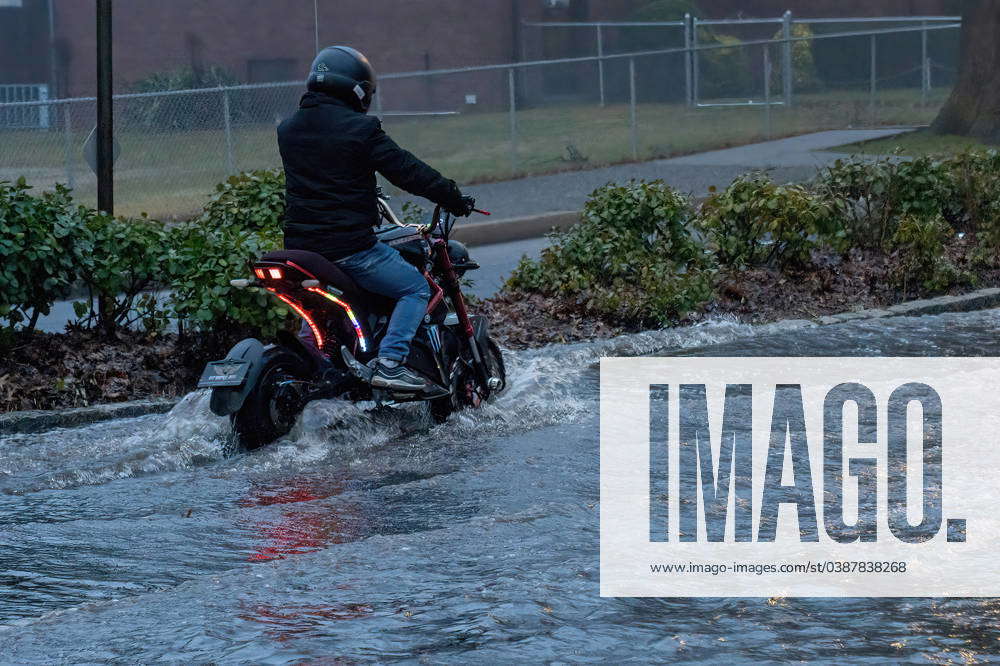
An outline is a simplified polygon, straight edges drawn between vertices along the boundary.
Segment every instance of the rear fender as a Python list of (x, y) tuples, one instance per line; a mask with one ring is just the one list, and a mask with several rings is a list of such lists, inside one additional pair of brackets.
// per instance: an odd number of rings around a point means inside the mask
[(225, 359), (240, 360), (251, 364), (244, 381), (240, 386), (219, 388), (212, 389), (210, 404), (210, 408), (213, 413), (220, 416), (227, 416), (236, 412), (241, 406), (259, 378), (263, 365), (263, 358), (267, 348), (260, 341), (254, 338), (247, 338), (236, 344), (227, 355)]

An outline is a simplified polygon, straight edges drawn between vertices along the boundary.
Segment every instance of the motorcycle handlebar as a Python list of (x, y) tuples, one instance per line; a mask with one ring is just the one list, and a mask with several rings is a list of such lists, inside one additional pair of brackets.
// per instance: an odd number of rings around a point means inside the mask
[[(428, 232), (433, 232), (438, 226), (440, 221), (442, 209), (441, 205), (436, 205), (434, 209), (431, 223), (428, 228)], [(491, 216), (491, 212), (474, 208), (472, 212), (473, 212), (487, 216)]]

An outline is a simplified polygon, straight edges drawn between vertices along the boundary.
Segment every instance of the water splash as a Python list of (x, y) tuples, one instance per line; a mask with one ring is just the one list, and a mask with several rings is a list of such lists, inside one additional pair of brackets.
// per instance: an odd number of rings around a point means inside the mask
[(413, 404), (375, 410), (373, 403), (353, 404), (336, 400), (317, 401), (308, 405), (287, 437), (253, 455), (226, 459), (225, 450), (230, 434), (228, 419), (211, 414), (208, 391), (194, 391), (183, 398), (168, 414), (113, 421), (34, 435), (18, 435), (4, 439), (0, 454), (0, 492), (15, 494), (40, 490), (104, 484), (122, 478), (157, 474), (209, 464), (221, 465), (219, 473), (303, 468), (333, 459), (342, 465), (367, 464), (383, 455), (420, 457), (421, 449), (407, 444), (433, 439), (436, 448), (459, 445), (563, 422), (570, 422), (593, 408), (599, 391), (595, 368), (601, 357), (669, 353), (802, 327), (804, 322), (751, 327), (731, 319), (718, 319), (693, 327), (650, 331), (592, 342), (558, 345), (520, 352), (505, 352), (508, 375), (508, 388), (484, 408), (455, 414), (445, 425), (433, 426), (423, 404)]

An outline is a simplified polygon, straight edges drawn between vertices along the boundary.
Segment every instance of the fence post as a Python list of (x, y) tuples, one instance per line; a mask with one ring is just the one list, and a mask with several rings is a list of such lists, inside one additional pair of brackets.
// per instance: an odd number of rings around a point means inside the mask
[(229, 92), (227, 88), (220, 86), (223, 97), (223, 113), (224, 131), (226, 147), (226, 165), (227, 173), (231, 174), (235, 173), (234, 147), (231, 126), (231, 118)]
[(688, 107), (692, 106), (693, 102), (692, 83), (692, 62), (691, 39), (691, 15), (687, 12), (684, 17), (684, 44), (685, 50), (684, 57), (685, 79), (686, 86), (685, 89), (685, 102)]
[(793, 69), (792, 44), (791, 40), (792, 32), (792, 12), (788, 9), (784, 14), (782, 20), (782, 33), (784, 42), (783, 47), (783, 92), (784, 104), (787, 109), (792, 106)]
[(71, 104), (68, 101), (63, 104), (64, 146), (64, 154), (66, 174), (66, 183), (68, 188), (75, 189), (75, 178), (72, 166), (73, 143), (72, 136)]
[(630, 93), (630, 135), (632, 155), (634, 160), (638, 160), (637, 112), (636, 114), (636, 87), (635, 64), (634, 58), (629, 58), (629, 65)]
[(319, 21), (318, 0), (313, 0), (314, 18), (314, 45), (315, 49), (314, 54), (318, 54), (320, 50), (319, 31)]
[(600, 107), (605, 107), (606, 103), (605, 92), (604, 56), (603, 42), (602, 27), (599, 22), (596, 26), (599, 84)]
[[(39, 127), (45, 129), (49, 128), (50, 124), (50, 107), (47, 105), (38, 106), (39, 112)], [(38, 88), (38, 101), (48, 101), (49, 97), (49, 88), (48, 84), (41, 84)]]
[(693, 78), (692, 93), (692, 106), (697, 106), (700, 99), (700, 63), (699, 52), (697, 48), (699, 44), (698, 31), (698, 21), (697, 17), (692, 17), (692, 30), (691, 34), (692, 50), (692, 74)]
[(764, 71), (764, 91), (765, 113), (766, 137), (769, 141), (772, 137), (772, 122), (771, 107), (770, 84), (772, 68), (769, 45), (765, 44), (763, 48), (764, 54), (763, 73)]
[(512, 175), (518, 174), (518, 138), (516, 108), (515, 79), (515, 72), (514, 68), (508, 68), (508, 75), (509, 99), (509, 120), (510, 142), (510, 158)]
[(921, 58), (922, 76), (921, 78), (922, 82), (922, 93), (921, 97), (923, 106), (926, 106), (928, 102), (929, 86), (929, 68), (928, 45), (928, 40), (927, 23), (925, 20), (922, 24), (921, 38), (922, 54)]
[(871, 116), (871, 124), (875, 127), (876, 121), (876, 101), (877, 79), (877, 62), (876, 39), (876, 35), (872, 34), (870, 38), (870, 89), (869, 93), (870, 97), (869, 103)]

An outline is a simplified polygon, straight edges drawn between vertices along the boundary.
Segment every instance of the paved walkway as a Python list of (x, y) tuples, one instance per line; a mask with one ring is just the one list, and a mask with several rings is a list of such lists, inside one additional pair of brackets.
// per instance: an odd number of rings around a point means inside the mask
[[(469, 186), (462, 189), (477, 198), (482, 207), (495, 213), (491, 218), (473, 217), (469, 222), (524, 217), (542, 213), (581, 209), (588, 196), (593, 190), (610, 182), (624, 182), (632, 178), (650, 180), (660, 178), (679, 189), (697, 196), (704, 196), (710, 186), (724, 187), (739, 174), (755, 169), (769, 169), (776, 179), (785, 182), (809, 179), (817, 168), (844, 155), (820, 151), (841, 145), (898, 134), (910, 128), (890, 129), (825, 131), (785, 139), (649, 162), (625, 164), (589, 170), (528, 177), (516, 180)], [(393, 202), (398, 205), (411, 197), (393, 197)]]

